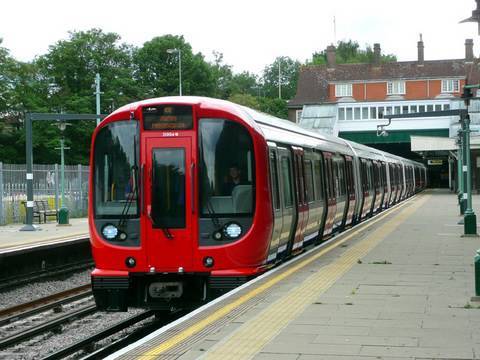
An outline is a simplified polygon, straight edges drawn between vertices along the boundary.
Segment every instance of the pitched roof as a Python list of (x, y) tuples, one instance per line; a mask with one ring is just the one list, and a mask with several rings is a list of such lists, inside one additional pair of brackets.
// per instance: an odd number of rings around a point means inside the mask
[(302, 67), (300, 71), (297, 88), (297, 92), (294, 98), (289, 101), (288, 105), (291, 107), (307, 104), (316, 104), (325, 102), (328, 98), (328, 84), (337, 82), (376, 81), (383, 81), (399, 79), (405, 80), (414, 79), (418, 79), (447, 78), (451, 77), (460, 78), (468, 78), (468, 83), (476, 83), (480, 80), (479, 67), (479, 61), (477, 60), (473, 63), (466, 63), (464, 59), (455, 59), (453, 60), (446, 60), (424, 61), (423, 65), (419, 66), (417, 61), (393, 62), (384, 63), (379, 66), (370, 63), (354, 64), (338, 64), (333, 68), (327, 68), (327, 65), (309, 66)]

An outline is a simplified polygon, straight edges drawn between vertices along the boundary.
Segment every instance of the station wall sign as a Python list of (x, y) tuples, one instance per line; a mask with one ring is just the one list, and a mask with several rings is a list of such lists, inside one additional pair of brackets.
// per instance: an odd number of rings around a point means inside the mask
[(443, 160), (439, 159), (432, 159), (428, 160), (428, 165), (432, 166), (436, 166), (443, 165)]

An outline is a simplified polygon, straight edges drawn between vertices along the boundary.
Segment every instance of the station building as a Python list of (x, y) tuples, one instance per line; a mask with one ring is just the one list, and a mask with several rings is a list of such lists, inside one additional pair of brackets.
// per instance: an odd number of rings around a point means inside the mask
[[(464, 84), (475, 84), (480, 82), (480, 61), (474, 57), (472, 38), (465, 41), (465, 58), (449, 60), (424, 60), (424, 43), (421, 37), (417, 44), (418, 56), (417, 61), (381, 62), (381, 51), (380, 44), (374, 44), (374, 57), (372, 63), (336, 64), (335, 46), (331, 45), (327, 47), (327, 65), (305, 66), (300, 71), (296, 95), (288, 102), (289, 120), (299, 123), (303, 127), (344, 138), (408, 158), (423, 162), (428, 165), (430, 186), (456, 188), (455, 162), (457, 149), (455, 140), (458, 136), (459, 124), (459, 116), (394, 119), (387, 129), (389, 136), (377, 136), (377, 126), (389, 122), (383, 117), (388, 114), (400, 115), (463, 108), (464, 104), (461, 95)], [(475, 189), (480, 189), (480, 151), (473, 150), (472, 156), (473, 182)], [(477, 130), (480, 126), (480, 106), (477, 101), (472, 101), (470, 108), (472, 130)], [(474, 139), (472, 134), (472, 150), (480, 147)]]

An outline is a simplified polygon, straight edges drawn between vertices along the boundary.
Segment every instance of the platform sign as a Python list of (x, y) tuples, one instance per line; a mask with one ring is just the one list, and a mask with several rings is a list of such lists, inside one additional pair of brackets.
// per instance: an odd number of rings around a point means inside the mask
[(428, 165), (432, 166), (436, 166), (443, 165), (443, 160), (439, 159), (430, 159), (432, 160), (428, 160)]

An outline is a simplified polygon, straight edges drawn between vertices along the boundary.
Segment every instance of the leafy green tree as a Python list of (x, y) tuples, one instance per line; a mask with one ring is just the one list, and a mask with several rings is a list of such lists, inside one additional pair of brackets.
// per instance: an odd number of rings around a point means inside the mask
[(288, 112), (287, 103), (285, 100), (277, 98), (271, 98), (264, 97), (258, 98), (259, 106), (259, 110), (268, 114), (284, 119), (288, 119)]
[(214, 84), (213, 97), (217, 98), (226, 99), (232, 94), (232, 86), (233, 74), (231, 65), (224, 64), (223, 59), (223, 54), (219, 52), (215, 51), (213, 52), (214, 58), (214, 62), (210, 66)]
[(231, 92), (234, 94), (249, 94), (253, 96), (260, 96), (263, 91), (260, 85), (256, 76), (247, 71), (245, 71), (238, 74), (234, 74), (231, 80)]
[[(279, 80), (281, 87), (281, 95), (282, 99), (290, 99), (295, 95), (297, 84), (299, 71), (301, 63), (288, 57), (283, 56), (281, 57), (277, 57), (274, 62), (266, 67), (263, 72), (263, 79), (265, 96), (271, 98), (279, 98)], [(279, 77), (279, 64), (280, 66), (280, 80)]]
[[(38, 111), (37, 105), (43, 105), (43, 111), (73, 113), (95, 113), (95, 105), (94, 84), (96, 73), (100, 74), (101, 78), (102, 104), (102, 114), (111, 111), (112, 102), (117, 107), (138, 98), (139, 93), (133, 78), (132, 56), (133, 50), (131, 46), (120, 43), (120, 36), (114, 33), (106, 33), (99, 29), (92, 29), (87, 31), (70, 32), (68, 39), (59, 41), (50, 47), (48, 53), (40, 57), (32, 64), (36, 71), (36, 88), (31, 89), (32, 93), (42, 89), (44, 96), (44, 104), (26, 104), (25, 108), (30, 111), (34, 110)], [(94, 121), (87, 122), (75, 121), (65, 132), (66, 143), (73, 149), (66, 155), (66, 163), (88, 163), (90, 139), (95, 125)], [(34, 150), (40, 162), (49, 162), (53, 159), (58, 159), (58, 151), (54, 149), (59, 143), (59, 132), (52, 126), (34, 124)]]
[(228, 100), (234, 103), (248, 107), (253, 109), (260, 110), (259, 99), (249, 94), (233, 94)]
[[(357, 41), (347, 40), (349, 41), (338, 41), (336, 48), (336, 61), (338, 64), (349, 63), (369, 63), (373, 62), (374, 56), (374, 52), (371, 46), (369, 45), (366, 46), (365, 50), (361, 49)], [(314, 53), (311, 64), (314, 65), (323, 65), (327, 63), (327, 55), (326, 50), (322, 50), (324, 51)], [(381, 62), (391, 62), (397, 60), (395, 55), (389, 54), (381, 54)]]
[(167, 49), (178, 49), (181, 51), (182, 73), (182, 95), (195, 95), (212, 96), (214, 93), (215, 83), (211, 68), (201, 53), (193, 54), (190, 44), (186, 43), (183, 36), (165, 35), (166, 36), (156, 37), (145, 43), (135, 53), (133, 58), (136, 69), (135, 76), (144, 97), (155, 97), (171, 95), (178, 95), (179, 91), (179, 74), (178, 53), (168, 53)]

